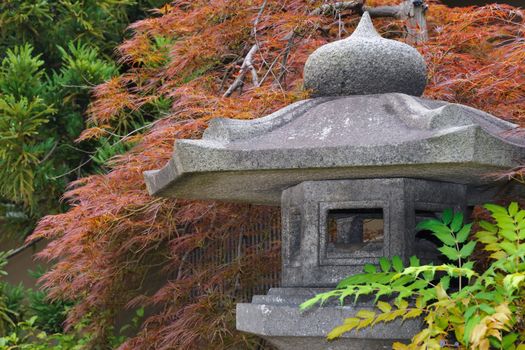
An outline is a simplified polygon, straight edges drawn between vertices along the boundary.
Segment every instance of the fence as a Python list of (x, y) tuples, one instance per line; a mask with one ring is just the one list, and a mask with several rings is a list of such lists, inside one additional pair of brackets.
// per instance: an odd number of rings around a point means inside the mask
[[(246, 223), (239, 229), (234, 230), (223, 238), (208, 240), (203, 247), (194, 251), (187, 259), (190, 266), (204, 266), (208, 268), (220, 270), (244, 260), (244, 267), (252, 260), (265, 266), (260, 266), (253, 271), (253, 276), (248, 276), (254, 267), (248, 265), (244, 280), (248, 280), (253, 277), (253, 281), (243, 284), (235, 294), (237, 299), (244, 300), (250, 300), (253, 295), (264, 294), (271, 288), (280, 285), (280, 255), (281, 223), (279, 210), (275, 209), (264, 210), (251, 222)], [(225, 281), (225, 284), (231, 284), (232, 281)]]

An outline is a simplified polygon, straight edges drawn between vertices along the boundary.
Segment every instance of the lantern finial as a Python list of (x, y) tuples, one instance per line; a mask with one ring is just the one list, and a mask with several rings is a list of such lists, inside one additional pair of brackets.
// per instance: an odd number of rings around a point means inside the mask
[(365, 12), (351, 37), (321, 46), (311, 54), (305, 65), (304, 72), (304, 80), (305, 88), (312, 91), (313, 96), (331, 96), (364, 95), (387, 93), (402, 93), (415, 96), (421, 96), (426, 86), (427, 74), (425, 61), (419, 52), (414, 48), (402, 42), (383, 38), (376, 31), (372, 23), (369, 13)]

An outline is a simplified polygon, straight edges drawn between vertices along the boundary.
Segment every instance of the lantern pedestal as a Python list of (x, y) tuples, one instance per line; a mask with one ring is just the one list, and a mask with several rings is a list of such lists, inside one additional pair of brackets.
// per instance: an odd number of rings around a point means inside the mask
[(252, 303), (237, 304), (237, 329), (260, 336), (281, 350), (327, 350), (362, 350), (391, 349), (392, 343), (396, 341), (406, 343), (421, 329), (422, 323), (419, 319), (412, 319), (402, 322), (398, 320), (387, 323), (380, 323), (373, 327), (347, 333), (337, 340), (330, 342), (326, 341), (326, 336), (332, 329), (341, 324), (345, 318), (352, 317), (361, 309), (375, 309), (371, 303), (361, 302), (347, 306), (339, 306), (336, 301), (329, 302), (322, 307), (300, 312), (299, 305), (317, 294), (327, 290), (318, 288), (271, 288), (267, 295), (261, 296), (254, 296)]
[(416, 236), (416, 223), (448, 208), (465, 209), (467, 190), (465, 185), (425, 180), (400, 178), (306, 181), (283, 191), (281, 204), (283, 228), (282, 237), (282, 288), (273, 288), (264, 296), (254, 296), (252, 303), (237, 304), (237, 329), (263, 337), (281, 350), (350, 349), (390, 349), (394, 341), (407, 342), (421, 329), (421, 320), (411, 320), (383, 323), (357, 331), (348, 333), (334, 342), (327, 342), (326, 334), (362, 309), (374, 310), (373, 303), (361, 301), (355, 304), (341, 306), (337, 300), (301, 313), (299, 305), (319, 293), (329, 290), (347, 276), (362, 272), (365, 264), (378, 264), (381, 257), (400, 256), (406, 263), (412, 255), (418, 256), (423, 263), (440, 263), (436, 247), (431, 240), (432, 234)]

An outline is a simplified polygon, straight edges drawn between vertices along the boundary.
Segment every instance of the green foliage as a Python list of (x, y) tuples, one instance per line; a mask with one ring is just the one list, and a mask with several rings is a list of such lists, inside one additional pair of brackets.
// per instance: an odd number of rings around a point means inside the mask
[[(74, 325), (71, 330), (65, 331), (64, 325), (67, 312), (73, 304), (69, 302), (57, 300), (51, 301), (44, 290), (37, 290), (27, 289), (21, 285), (13, 286), (4, 282), (0, 282), (0, 350), (23, 349), (37, 350), (42, 349), (65, 350), (84, 349), (90, 347), (94, 336), (85, 329), (89, 322), (88, 318)], [(107, 342), (108, 348), (115, 348), (127, 340), (126, 332), (137, 330), (141, 323), (144, 315), (144, 308), (139, 308), (132, 319), (118, 331), (110, 327)], [(2, 269), (6, 262), (5, 257), (8, 253), (0, 253), (0, 275), (6, 274)], [(29, 272), (36, 278), (46, 272), (40, 269), (36, 272)]]
[[(437, 266), (420, 264), (418, 258), (412, 257), (406, 268), (398, 257), (380, 260), (380, 271), (373, 265), (366, 265), (364, 273), (348, 277), (339, 284), (335, 290), (320, 294), (302, 304), (301, 308), (306, 309), (336, 296), (342, 303), (349, 296), (355, 301), (362, 295), (375, 295), (376, 311), (361, 311), (330, 332), (327, 339), (334, 339), (347, 332), (400, 318), (405, 319), (423, 317), (427, 327), (413, 337), (411, 345), (396, 343), (393, 349), (440, 349), (444, 348), (525, 350), (525, 331), (523, 321), (523, 308), (525, 304), (525, 293), (523, 286), (525, 279), (525, 210), (520, 209), (515, 202), (507, 208), (492, 204), (484, 205), (491, 214), (494, 222), (481, 221), (477, 224), (483, 229), (471, 237), (472, 224), (463, 225), (463, 214), (446, 210), (440, 218), (423, 221), (418, 226), (418, 230), (430, 230), (443, 244), (439, 249), (452, 263)], [(470, 258), (476, 245), (490, 253), (491, 265), (480, 274), (474, 270), (474, 263)]]
[[(36, 317), (35, 326), (39, 329), (48, 333), (59, 333), (64, 331), (64, 325), (67, 317), (67, 313), (73, 304), (72, 302), (63, 300), (50, 300), (45, 290), (41, 289), (25, 289), (24, 294), (25, 303), (21, 308), (12, 310), (15, 310), (20, 314), (24, 315), (23, 319), (27, 319), (31, 317)], [(36, 279), (40, 278), (46, 271), (41, 267), (39, 265), (35, 271), (29, 271), (30, 275)]]
[[(4, 334), (10, 327), (14, 326), (13, 318), (17, 314), (9, 307), (13, 304), (9, 302), (8, 298), (4, 293), (0, 293), (0, 334)], [(0, 252), (0, 276), (4, 276), (7, 274), (4, 269), (7, 262), (7, 257), (10, 252)]]
[(2, 63), (0, 73), (0, 197), (14, 203), (22, 204), (34, 213), (47, 212), (58, 205), (53, 200), (58, 197), (64, 187), (64, 180), (71, 180), (65, 174), (80, 163), (85, 156), (70, 145), (83, 127), (82, 111), (87, 107), (89, 95), (89, 84), (99, 83), (117, 73), (116, 65), (97, 58), (98, 53), (97, 49), (78, 42), (69, 44), (67, 49), (59, 48), (62, 56), (62, 65), (59, 72), (53, 72), (50, 77), (43, 69), (43, 62), (38, 55), (33, 54), (33, 48), (28, 44), (9, 49)]
[(42, 67), (44, 63), (40, 58), (40, 55), (33, 56), (33, 47), (27, 43), (22, 46), (16, 46), (12, 49), (7, 49), (6, 56), (2, 61), (1, 70), (2, 75), (0, 81), (0, 88), (3, 94), (11, 96), (16, 99), (23, 97), (32, 99), (39, 95), (42, 89), (42, 84), (41, 79), (44, 74)]
[[(29, 288), (25, 288), (22, 284), (14, 285), (4, 282), (0, 282), (0, 295), (3, 299), (10, 320), (7, 326), (0, 334), (6, 334), (6, 331), (12, 332), (16, 330), (19, 324), (34, 317), (35, 318), (31, 323), (40, 330), (51, 334), (63, 332), (67, 313), (73, 303), (60, 300), (49, 300), (47, 293), (43, 290), (34, 290)], [(36, 279), (45, 272), (44, 271), (30, 272)]]
[(109, 52), (118, 41), (128, 22), (128, 9), (137, 2), (133, 0), (86, 0), (82, 1), (74, 0), (53, 1), (43, 0), (30, 1), (22, 0), (3, 0), (0, 4), (0, 48), (12, 47), (20, 43), (27, 43), (33, 45), (40, 52), (45, 53), (47, 61), (58, 61), (60, 56), (56, 46), (66, 46), (70, 42), (80, 39), (91, 42), (94, 46), (103, 48)]
[[(105, 143), (87, 142), (78, 145), (75, 141), (85, 127), (85, 119), (92, 88), (119, 73), (119, 68), (111, 59), (115, 48), (123, 38), (126, 26), (132, 21), (142, 17), (152, 6), (160, 6), (167, 1), (137, 0), (75, 0), (49, 1), (5, 0), (0, 3), (0, 204), (16, 206), (6, 213), (0, 208), (0, 221), (2, 234), (12, 232), (24, 237), (31, 231), (36, 221), (43, 215), (56, 213), (65, 209), (59, 200), (67, 184), (80, 176), (106, 170), (104, 166), (109, 157), (125, 152), (130, 147), (119, 144), (115, 147), (110, 146), (119, 140), (119, 135), (112, 135)], [(160, 37), (155, 40), (159, 49), (167, 57), (166, 47), (169, 41)], [(100, 146), (105, 149), (101, 153), (95, 150)], [(14, 212), (16, 216), (8, 215)]]
[[(39, 326), (38, 316), (32, 316), (25, 320), (17, 323), (10, 332), (0, 338), (0, 350), (24, 349), (33, 350), (79, 350), (89, 348), (93, 339), (92, 335), (85, 330), (87, 322), (81, 322), (75, 325), (74, 329), (69, 332), (52, 332), (44, 330)], [(144, 313), (143, 309), (139, 307), (130, 324), (125, 325), (118, 333), (111, 330), (112, 334), (109, 338), (108, 343), (108, 348), (116, 348), (124, 342), (127, 338), (123, 333), (130, 328), (135, 329), (139, 326)]]
[(96, 150), (95, 154), (90, 157), (100, 168), (100, 169), (104, 169), (104, 166), (108, 163), (110, 159), (119, 154), (123, 154), (131, 148), (132, 143), (124, 142), (116, 142), (112, 144), (108, 138), (101, 138), (99, 141), (100, 146)]
[(58, 47), (61, 57), (61, 65), (60, 70), (47, 73), (40, 55), (35, 55), (33, 47), (28, 44), (8, 49), (0, 67), (0, 197), (3, 201), (16, 205), (12, 211), (23, 213), (14, 217), (4, 216), (8, 228), (15, 221), (25, 221), (24, 230), (19, 230), (17, 225), (12, 228), (24, 235), (30, 230), (33, 222), (45, 213), (53, 213), (62, 209), (58, 199), (66, 184), (80, 174), (80, 166), (89, 162), (89, 151), (74, 145), (74, 141), (84, 127), (83, 111), (88, 107), (90, 89), (93, 84), (100, 83), (117, 73), (116, 65), (100, 58), (100, 54), (96, 48), (80, 42), (68, 44), (66, 48)]
[[(111, 158), (130, 149), (134, 143), (121, 138), (132, 130), (143, 128), (145, 123), (141, 110), (136, 112), (136, 117), (120, 130), (109, 134), (97, 141), (77, 142), (77, 138), (85, 128), (88, 108), (94, 87), (123, 72), (129, 67), (117, 65), (113, 60), (115, 48), (122, 40), (129, 23), (143, 17), (150, 9), (165, 4), (167, 0), (71, 0), (52, 1), (0, 0), (0, 230), (3, 239), (24, 239), (43, 215), (59, 213), (66, 208), (60, 199), (67, 184), (82, 176), (108, 171), (108, 163)], [(49, 301), (46, 291), (29, 289), (0, 282), (0, 335), (10, 334), (0, 340), (0, 348), (55, 349), (75, 349), (90, 341), (91, 336), (79, 328), (65, 335), (63, 327), (71, 302), (58, 300)], [(160, 37), (153, 39), (163, 63), (168, 58), (170, 39)], [(147, 107), (156, 115), (171, 108), (171, 100), (158, 99)], [(125, 339), (118, 334), (109, 340), (113, 345)]]
[(10, 313), (10, 318), (14, 323), (18, 322), (21, 318), (19, 318), (23, 315), (19, 312), (25, 308), (24, 304), (26, 295), (26, 290), (22, 284), (13, 285), (3, 282), (0, 285), (0, 295), (4, 295), (6, 307)]
[(38, 165), (41, 154), (45, 149), (34, 137), (39, 134), (39, 129), (47, 122), (49, 117), (57, 111), (47, 104), (39, 95), (43, 89), (42, 79), (44, 74), (41, 69), (43, 63), (38, 56), (31, 55), (33, 50), (29, 45), (25, 45), (8, 51), (6, 58), (2, 61), (0, 73), (0, 178), (4, 180), (0, 184), (0, 196), (7, 198), (15, 202), (29, 203), (31, 195), (35, 189), (34, 183), (35, 169)]
[(39, 330), (36, 325), (37, 317), (35, 316), (25, 321), (22, 321), (17, 324), (15, 329), (5, 336), (0, 337), (0, 349), (3, 350), (20, 349), (43, 350), (79, 350), (84, 348), (89, 343), (90, 339), (90, 335), (78, 336), (74, 334), (65, 334), (59, 333), (53, 334), (49, 334), (44, 331)]

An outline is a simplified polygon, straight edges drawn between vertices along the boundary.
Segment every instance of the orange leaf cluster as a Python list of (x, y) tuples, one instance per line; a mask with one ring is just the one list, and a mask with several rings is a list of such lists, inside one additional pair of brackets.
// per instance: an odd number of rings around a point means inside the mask
[[(247, 236), (254, 235), (253, 228), (278, 215), (275, 209), (236, 205), (151, 198), (146, 191), (141, 172), (162, 167), (170, 157), (175, 139), (199, 138), (210, 118), (221, 117), (245, 119), (258, 118), (306, 96), (302, 89), (302, 68), (308, 55), (320, 45), (337, 39), (341, 28), (338, 18), (308, 15), (323, 1), (295, 0), (212, 0), (177, 0), (155, 12), (153, 16), (131, 25), (134, 35), (119, 47), (122, 62), (129, 67), (127, 72), (96, 88), (90, 114), (90, 126), (80, 139), (96, 138), (115, 129), (134, 113), (144, 113), (145, 117), (155, 121), (132, 150), (114, 160), (111, 172), (82, 179), (72, 184), (65, 197), (72, 207), (67, 213), (43, 218), (31, 239), (44, 237), (52, 241), (40, 256), (57, 263), (42, 279), (53, 297), (78, 301), (68, 318), (71, 324), (90, 314), (93, 319), (93, 329), (103, 339), (114, 316), (124, 308), (140, 304), (153, 305), (152, 315), (147, 318), (140, 333), (123, 345), (122, 349), (159, 349), (256, 348), (258, 341), (234, 331), (234, 302), (246, 298), (241, 291), (265, 283), (264, 278), (278, 267), (278, 243), (263, 248), (248, 250), (239, 258), (223, 264), (213, 260), (213, 246), (224, 245), (242, 232)], [(431, 40), (417, 48), (425, 55), (429, 68), (429, 84), (425, 96), (469, 105), (525, 125), (525, 21), (523, 12), (509, 6), (493, 5), (480, 8), (450, 9), (433, 0), (428, 13)], [(256, 42), (261, 47), (253, 60), (262, 86), (254, 88), (247, 77), (241, 95), (237, 91), (230, 97), (221, 97), (237, 75), (245, 55)], [(374, 20), (379, 30), (389, 37), (401, 37), (402, 23), (388, 19)], [(168, 115), (155, 115), (148, 106), (160, 99), (172, 101)], [(356, 23), (356, 14), (344, 13), (343, 36), (351, 32)], [(199, 263), (188, 263), (188, 254), (200, 249), (202, 257)], [(385, 4), (389, 1), (375, 0), (372, 5)]]

